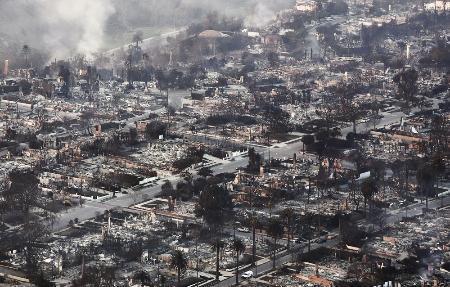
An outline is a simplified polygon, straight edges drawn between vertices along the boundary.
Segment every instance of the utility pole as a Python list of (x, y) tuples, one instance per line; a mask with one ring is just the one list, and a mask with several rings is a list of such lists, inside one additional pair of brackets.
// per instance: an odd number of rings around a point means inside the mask
[[(199, 231), (196, 235), (195, 248), (196, 264), (196, 275), (197, 279), (196, 286), (198, 286), (199, 282), (198, 277), (199, 279), (199, 270), (198, 266), (199, 262), (198, 249), (198, 237), (200, 236), (200, 232)], [(196, 226), (197, 224), (197, 218), (196, 221)], [(198, 226), (197, 227), (198, 229)]]
[(250, 197), (250, 201), (252, 212), (252, 265), (255, 266), (256, 266), (256, 255), (255, 257), (256, 251), (256, 221), (255, 212), (253, 204), (253, 198), (255, 190), (254, 181), (254, 177), (252, 180), (251, 194)]
[(271, 150), (270, 137), (270, 133), (268, 133), (268, 149), (269, 165), (268, 172), (272, 171), (271, 170)]
[(170, 124), (170, 113), (169, 96), (169, 89), (167, 86), (166, 95), (167, 112), (167, 123), (166, 134), (166, 138), (170, 137), (169, 136)]
[(342, 230), (341, 221), (341, 217), (339, 213), (338, 221), (339, 219), (338, 223), (339, 235), (339, 243), (342, 243)]

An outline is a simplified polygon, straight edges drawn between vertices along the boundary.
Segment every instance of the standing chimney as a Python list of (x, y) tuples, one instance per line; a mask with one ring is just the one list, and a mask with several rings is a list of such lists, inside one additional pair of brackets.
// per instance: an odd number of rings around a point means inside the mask
[(82, 256), (81, 272), (81, 278), (85, 277), (84, 276), (85, 262), (84, 253)]
[(294, 153), (293, 160), (293, 168), (296, 169), (297, 167), (297, 155), (298, 154)]
[(5, 60), (4, 62), (4, 66), (3, 75), (6, 77), (9, 73), (9, 60)]

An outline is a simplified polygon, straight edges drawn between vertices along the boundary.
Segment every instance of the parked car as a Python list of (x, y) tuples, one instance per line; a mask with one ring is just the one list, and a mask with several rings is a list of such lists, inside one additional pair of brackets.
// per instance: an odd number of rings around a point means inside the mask
[(250, 229), (246, 227), (240, 227), (236, 229), (238, 230), (237, 231), (241, 232), (245, 232), (246, 233), (250, 232)]
[(331, 233), (329, 234), (328, 234), (326, 238), (327, 240), (331, 240), (337, 237), (338, 235), (339, 234)]
[(253, 271), (248, 271), (244, 272), (241, 276), (242, 278), (246, 278), (247, 279), (253, 277)]

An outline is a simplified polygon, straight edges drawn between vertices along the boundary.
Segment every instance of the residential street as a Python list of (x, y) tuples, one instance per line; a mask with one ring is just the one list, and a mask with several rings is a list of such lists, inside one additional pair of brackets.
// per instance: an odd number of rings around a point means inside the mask
[[(300, 253), (293, 254), (285, 250), (277, 254), (276, 266), (279, 267), (288, 262), (295, 260), (295, 256)], [(273, 264), (272, 259), (266, 262), (253, 268), (247, 269), (252, 271), (255, 276), (266, 273), (272, 270)], [(315, 250), (322, 247), (326, 247), (328, 248), (336, 246), (339, 242), (338, 238), (326, 241), (320, 244), (316, 243), (311, 243), (311, 250)], [(423, 208), (425, 207), (425, 203), (420, 204), (416, 204), (412, 205), (408, 211), (408, 217), (417, 216), (423, 214)], [(450, 205), (450, 197), (447, 197), (442, 200), (440, 199), (436, 199), (429, 202), (429, 209), (433, 209), (441, 207), (441, 205), (446, 206)], [(386, 219), (386, 224), (392, 224), (401, 220), (405, 216), (398, 214), (398, 211), (393, 211), (388, 213), (388, 217)], [(215, 285), (215, 286), (228, 287), (235, 285), (235, 277), (233, 276), (226, 279)], [(251, 239), (251, 233), (239, 233), (239, 236), (246, 236)], [(291, 248), (294, 250), (299, 250), (298, 245), (295, 245)], [(361, 225), (368, 224), (364, 219), (360, 223)], [(301, 249), (303, 253), (307, 252), (307, 247)], [(242, 277), (240, 280), (243, 281)]]
[[(68, 226), (69, 221), (78, 218), (80, 221), (95, 217), (97, 214), (113, 208), (126, 208), (133, 204), (144, 200), (153, 198), (161, 191), (162, 180), (159, 185), (146, 188), (103, 202), (88, 201), (81, 207), (72, 208), (59, 216), (57, 221), (54, 225), (54, 231), (60, 230)], [(259, 153), (263, 154), (265, 158), (268, 158), (270, 149), (270, 156), (273, 158), (285, 158), (292, 157), (295, 152), (299, 158), (313, 158), (313, 155), (301, 154), (303, 143), (299, 140), (294, 142), (276, 144), (269, 148), (256, 147), (255, 150)], [(237, 168), (244, 167), (248, 164), (248, 157), (239, 156), (231, 160), (213, 167), (212, 170), (216, 173), (230, 173), (236, 171)], [(397, 113), (387, 114), (377, 123), (376, 127), (378, 128), (395, 123), (400, 123), (400, 118), (406, 116), (403, 112), (395, 112)], [(358, 132), (366, 131), (369, 127), (364, 123), (360, 123), (357, 127)], [(343, 136), (352, 131), (352, 126), (342, 129)], [(168, 179), (175, 183), (179, 180), (179, 177), (175, 176)], [(435, 106), (436, 104), (441, 101), (435, 101)]]

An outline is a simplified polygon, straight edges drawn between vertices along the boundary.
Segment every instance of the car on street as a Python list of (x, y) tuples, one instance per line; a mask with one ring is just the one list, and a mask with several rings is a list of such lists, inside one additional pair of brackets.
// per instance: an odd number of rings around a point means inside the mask
[(253, 277), (253, 271), (248, 271), (244, 272), (241, 276), (242, 278), (246, 278), (247, 279)]
[(241, 232), (245, 232), (246, 233), (250, 232), (250, 229), (246, 227), (240, 227), (236, 229), (238, 230), (237, 231)]

